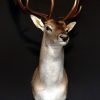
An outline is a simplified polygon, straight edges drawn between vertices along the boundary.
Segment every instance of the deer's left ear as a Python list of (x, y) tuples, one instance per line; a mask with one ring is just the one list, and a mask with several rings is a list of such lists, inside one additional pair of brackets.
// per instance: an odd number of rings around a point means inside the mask
[(35, 26), (43, 31), (44, 31), (44, 25), (42, 21), (42, 20), (37, 17), (33, 15), (30, 15), (31, 18)]
[(76, 24), (76, 22), (71, 22), (67, 25), (66, 30), (66, 31), (70, 32), (72, 30)]

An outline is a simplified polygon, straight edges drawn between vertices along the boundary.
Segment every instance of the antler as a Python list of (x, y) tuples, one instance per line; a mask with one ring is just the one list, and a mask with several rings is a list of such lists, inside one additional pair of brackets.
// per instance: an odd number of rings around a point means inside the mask
[[(17, 0), (19, 5), (20, 6), (22, 10), (27, 11), (31, 14), (40, 16), (41, 17), (45, 18), (45, 20), (47, 20), (51, 18), (54, 8), (54, 0), (51, 0), (51, 4), (50, 13), (49, 15), (42, 13), (34, 11), (32, 11), (29, 7), (29, 0), (26, 0), (26, 4), (24, 5), (22, 2), (22, 0)], [(64, 17), (63, 16), (62, 21), (66, 20), (71, 19), (77, 16), (81, 10), (82, 6), (79, 6), (80, 0), (75, 0), (75, 1), (72, 8), (68, 14)]]
[(17, 0), (19, 5), (23, 11), (25, 11), (29, 12), (29, 13), (34, 15), (34, 14), (44, 18), (45, 20), (50, 19), (50, 18), (52, 15), (54, 7), (54, 0), (51, 0), (51, 7), (49, 16), (46, 14), (34, 11), (32, 11), (29, 7), (29, 0), (26, 0), (26, 4), (25, 6), (22, 2), (22, 0)]
[(66, 20), (71, 19), (77, 16), (81, 10), (82, 6), (79, 7), (80, 0), (75, 0), (75, 1), (72, 8), (68, 14), (62, 19), (63, 21)]
[(54, 8), (54, 0), (51, 0), (51, 7), (49, 16), (49, 20), (51, 18)]

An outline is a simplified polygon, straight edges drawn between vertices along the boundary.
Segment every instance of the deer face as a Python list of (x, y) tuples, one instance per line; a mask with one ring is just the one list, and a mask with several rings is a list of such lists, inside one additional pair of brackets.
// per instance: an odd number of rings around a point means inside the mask
[(77, 22), (72, 22), (68, 24), (67, 24), (63, 21), (57, 21), (53, 19), (50, 19), (46, 21), (43, 23), (40, 19), (35, 16), (31, 15), (31, 18), (36, 27), (40, 29), (44, 32), (45, 36), (45, 41), (51, 45), (59, 45), (64, 46), (69, 42), (69, 38), (68, 33), (72, 30), (76, 23)]
[(44, 27), (44, 32), (49, 40), (50, 40), (51, 44), (59, 45), (64, 46), (69, 42), (69, 36), (68, 35), (69, 31), (71, 31), (74, 26), (75, 26), (76, 22), (73, 22), (67, 25), (66, 24), (64, 21), (56, 21), (52, 19), (51, 19), (47, 21), (46, 20)]

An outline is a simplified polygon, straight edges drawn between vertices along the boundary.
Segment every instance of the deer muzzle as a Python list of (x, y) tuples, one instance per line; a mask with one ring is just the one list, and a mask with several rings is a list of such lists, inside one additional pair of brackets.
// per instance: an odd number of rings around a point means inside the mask
[(58, 37), (58, 38), (60, 41), (61, 42), (65, 42), (69, 39), (68, 35), (64, 34), (60, 34)]

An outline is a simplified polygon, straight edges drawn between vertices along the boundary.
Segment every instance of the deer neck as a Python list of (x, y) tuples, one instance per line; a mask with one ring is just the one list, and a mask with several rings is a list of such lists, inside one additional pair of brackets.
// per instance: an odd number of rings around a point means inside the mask
[(40, 78), (42, 82), (46, 85), (54, 85), (59, 84), (59, 81), (60, 83), (63, 79), (64, 71), (64, 66), (63, 68), (64, 62), (64, 54), (63, 47), (51, 44), (51, 45), (47, 43), (45, 35), (43, 37), (41, 49), (40, 56), (39, 66)]

